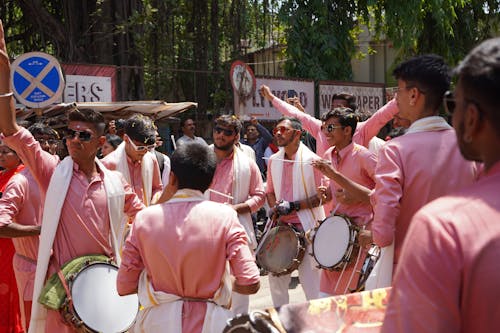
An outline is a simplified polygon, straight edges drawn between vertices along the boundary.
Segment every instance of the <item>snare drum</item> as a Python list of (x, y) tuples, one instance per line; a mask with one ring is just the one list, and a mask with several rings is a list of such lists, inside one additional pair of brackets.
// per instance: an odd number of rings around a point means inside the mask
[(356, 247), (358, 247), (356, 239), (359, 229), (356, 225), (352, 224), (346, 216), (334, 215), (327, 218), (321, 222), (319, 226), (315, 228), (312, 237), (312, 243), (313, 255), (318, 264), (318, 268), (333, 270), (337, 270), (341, 269), (350, 262)]
[(65, 302), (61, 312), (66, 321), (76, 328), (77, 332), (82, 332), (86, 333), (95, 332), (125, 332), (131, 327), (135, 320), (139, 309), (138, 294), (123, 296), (118, 295), (116, 284), (118, 269), (115, 265), (107, 263), (95, 262), (87, 265), (69, 279), (69, 286), (72, 298), (72, 302)]
[(298, 232), (289, 226), (280, 225), (272, 228), (265, 235), (257, 251), (256, 256), (257, 263), (263, 268), (276, 276), (286, 275), (291, 273), (298, 268), (305, 254), (305, 239), (302, 233)]

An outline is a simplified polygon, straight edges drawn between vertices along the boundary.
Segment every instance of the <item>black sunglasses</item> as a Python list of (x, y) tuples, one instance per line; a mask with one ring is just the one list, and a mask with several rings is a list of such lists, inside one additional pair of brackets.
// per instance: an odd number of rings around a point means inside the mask
[(334, 131), (334, 130), (338, 128), (341, 129), (345, 127), (346, 126), (339, 125), (341, 126), (339, 126), (332, 124), (328, 124), (330, 125), (322, 126), (322, 130), (325, 130), (325, 128), (328, 133), (330, 133)]
[(76, 131), (68, 128), (67, 131), (67, 135), (66, 133), (65, 139), (70, 140), (74, 138), (75, 136), (76, 135), (79, 140), (83, 142), (87, 142), (91, 140), (93, 138), (92, 133), (85, 131)]
[(456, 102), (452, 91), (446, 91), (443, 96), (443, 105), (446, 112), (450, 115), (451, 115), (454, 113), (456, 105)]
[(226, 129), (219, 127), (215, 127), (214, 129), (214, 133), (215, 132), (218, 134), (222, 132), (224, 136), (229, 136), (233, 135), (235, 131), (233, 130)]

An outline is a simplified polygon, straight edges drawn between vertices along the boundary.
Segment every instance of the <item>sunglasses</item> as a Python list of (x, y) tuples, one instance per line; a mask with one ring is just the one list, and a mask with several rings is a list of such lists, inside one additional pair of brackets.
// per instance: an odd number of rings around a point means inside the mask
[(133, 149), (138, 152), (147, 151), (154, 149), (156, 146), (155, 144), (143, 146), (144, 145), (137, 146), (130, 138), (129, 136), (129, 141)]
[(77, 135), (78, 140), (83, 142), (87, 142), (91, 140), (93, 137), (91, 132), (83, 131), (76, 131), (68, 128), (67, 131), (67, 135), (66, 133), (65, 139), (70, 140), (76, 137)]
[(337, 126), (333, 124), (328, 124), (330, 125), (323, 126), (320, 128), (324, 131), (325, 130), (329, 133), (333, 132), (336, 129), (341, 129), (345, 127), (346, 126)]
[(215, 127), (214, 130), (217, 134), (223, 133), (224, 136), (229, 136), (233, 135), (235, 131), (233, 130), (226, 129), (219, 127)]
[(445, 111), (450, 115), (451, 115), (454, 113), (456, 105), (456, 102), (452, 91), (446, 91), (444, 94), (443, 99), (443, 103)]
[(282, 134), (287, 133), (289, 131), (293, 130), (292, 128), (288, 128), (284, 126), (280, 126), (273, 129), (273, 135), (275, 135), (279, 133)]

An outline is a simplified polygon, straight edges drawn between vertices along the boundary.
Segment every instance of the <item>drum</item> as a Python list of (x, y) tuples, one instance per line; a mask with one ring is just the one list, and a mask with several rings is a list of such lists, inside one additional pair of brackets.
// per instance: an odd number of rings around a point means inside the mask
[(66, 301), (61, 310), (61, 312), (66, 321), (76, 328), (78, 332), (125, 332), (131, 327), (135, 320), (139, 309), (138, 294), (123, 296), (118, 295), (116, 284), (118, 269), (116, 266), (108, 263), (94, 262), (84, 266), (79, 272), (69, 278), (69, 286), (72, 298), (72, 302)]
[(356, 292), (363, 291), (365, 288), (365, 284), (372, 271), (380, 257), (381, 251), (380, 247), (376, 245), (372, 244), (368, 252), (360, 272), (360, 275), (356, 289)]
[(305, 239), (302, 233), (298, 232), (289, 226), (280, 225), (270, 229), (263, 238), (263, 239), (257, 251), (256, 256), (257, 263), (263, 268), (274, 275), (279, 276), (289, 274), (299, 267), (305, 253)]
[(357, 238), (359, 228), (350, 222), (348, 218), (340, 215), (328, 216), (319, 226), (315, 228), (311, 236), (312, 242), (313, 255), (318, 264), (319, 268), (334, 270), (340, 270), (350, 262), (356, 249), (358, 249)]

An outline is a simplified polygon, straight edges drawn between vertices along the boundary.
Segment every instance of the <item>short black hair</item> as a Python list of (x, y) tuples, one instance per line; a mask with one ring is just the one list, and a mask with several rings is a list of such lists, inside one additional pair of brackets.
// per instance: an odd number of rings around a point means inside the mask
[(344, 92), (333, 94), (331, 102), (333, 107), (333, 101), (337, 99), (340, 100), (345, 100), (348, 104), (348, 106), (353, 112), (357, 110), (356, 98), (354, 95)]
[(434, 54), (427, 54), (411, 58), (399, 64), (393, 71), (393, 75), (396, 79), (405, 81), (408, 87), (412, 86), (416, 88), (425, 95), (425, 107), (431, 109), (437, 114), (442, 104), (442, 99), (444, 94), (450, 87), (451, 78), (449, 68), (442, 57)]
[(135, 114), (125, 121), (124, 131), (127, 136), (134, 140), (148, 145), (155, 144), (156, 140), (156, 131), (157, 129), (152, 120), (148, 117), (141, 114)]
[(60, 139), (59, 134), (53, 129), (49, 126), (39, 122), (32, 124), (28, 129), (33, 136), (47, 136), (51, 138), (52, 139)]
[(175, 150), (170, 159), (171, 165), (171, 170), (178, 180), (178, 188), (181, 189), (185, 188), (199, 190), (202, 192), (206, 191), (209, 187), (215, 174), (216, 164), (216, 157), (214, 151), (204, 144), (194, 142), (187, 144), (181, 145)]
[(350, 127), (352, 130), (351, 135), (353, 135), (356, 129), (357, 124), (360, 120), (360, 118), (352, 109), (344, 107), (338, 107), (329, 111), (322, 116), (321, 120), (324, 122), (331, 118), (337, 118), (341, 126), (346, 127)]
[(194, 120), (193, 119), (188, 117), (189, 118), (184, 118), (182, 119), (180, 124), (182, 128), (183, 127), (184, 127), (187, 121), (189, 120), (193, 120), (194, 123)]
[(123, 141), (123, 140), (120, 136), (112, 134), (106, 134), (106, 140), (115, 150)]
[(477, 46), (471, 51), (455, 69), (453, 73), (459, 76), (459, 81), (463, 88), (463, 93), (465, 98), (476, 102), (478, 108), (485, 113), (485, 116), (489, 118), (498, 134), (500, 136), (500, 99), (498, 95), (500, 92), (500, 38), (496, 38), (488, 39)]
[(293, 129), (302, 131), (303, 129), (301, 121), (298, 118), (285, 116), (278, 119), (278, 120), (276, 124), (279, 124), (280, 122), (288, 120), (290, 122)]
[(215, 119), (214, 124), (215, 126), (220, 125), (228, 127), (233, 127), (236, 133), (240, 133), (240, 132), (242, 128), (242, 124), (238, 117), (234, 115), (222, 115)]
[(92, 109), (86, 108), (81, 109), (75, 108), (68, 112), (67, 116), (69, 121), (78, 121), (88, 123), (93, 125), (97, 132), (99, 136), (103, 135), (105, 130), (105, 121), (103, 115), (99, 112)]

